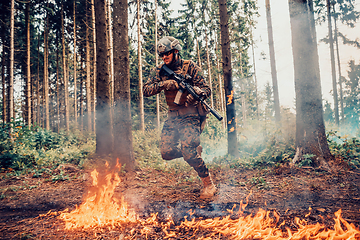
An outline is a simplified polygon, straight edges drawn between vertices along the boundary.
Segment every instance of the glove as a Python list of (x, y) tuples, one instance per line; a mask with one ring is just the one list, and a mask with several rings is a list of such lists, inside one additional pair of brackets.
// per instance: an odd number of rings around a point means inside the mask
[[(190, 94), (188, 94), (187, 97), (187, 99), (185, 103), (186, 106), (191, 105), (197, 105), (198, 101)], [(197, 95), (198, 94), (200, 96), (204, 95), (206, 93), (198, 87), (196, 86), (193, 87), (193, 88)]]
[(178, 83), (174, 80), (167, 80), (163, 82), (163, 89), (168, 90), (168, 91), (175, 90), (179, 89)]

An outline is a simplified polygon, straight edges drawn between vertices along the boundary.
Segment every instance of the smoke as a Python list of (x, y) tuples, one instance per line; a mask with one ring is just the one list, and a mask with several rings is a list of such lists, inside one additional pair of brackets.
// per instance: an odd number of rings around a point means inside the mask
[[(275, 121), (264, 119), (257, 120), (251, 119), (245, 122), (241, 121), (237, 126), (238, 127), (237, 132), (238, 147), (240, 154), (240, 161), (246, 161), (255, 158), (264, 151), (267, 147), (275, 147), (275, 144), (280, 143), (294, 143), (295, 135), (295, 127), (296, 123), (295, 114), (290, 111), (290, 109), (282, 108), (281, 113), (282, 117), (281, 122), (277, 125)], [(216, 122), (212, 121), (209, 121), (201, 137), (201, 140), (203, 148), (203, 157), (206, 162), (211, 162), (217, 158), (226, 156), (228, 152), (227, 145), (227, 137), (226, 130), (221, 127), (223, 126), (216, 126)], [(222, 129), (218, 132), (213, 131), (213, 129)]]

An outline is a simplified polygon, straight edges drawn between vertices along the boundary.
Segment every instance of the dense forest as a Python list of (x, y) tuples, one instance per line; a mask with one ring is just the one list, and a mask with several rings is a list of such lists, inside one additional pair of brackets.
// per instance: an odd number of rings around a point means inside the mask
[[(238, 156), (237, 138), (246, 127), (257, 122), (263, 126), (265, 135), (270, 132), (274, 122), (279, 126), (282, 115), (291, 114), (288, 109), (281, 109), (279, 98), (271, 20), (270, 2), (266, 1), (266, 11), (272, 82), (267, 84), (263, 92), (258, 91), (255, 63), (250, 61), (254, 48), (253, 34), (258, 14), (256, 1), (230, 1), (226, 3), (226, 12), (221, 12), (221, 5), (214, 1), (185, 1), (175, 17), (168, 1), (136, 1), (127, 3), (128, 16), (121, 13), (121, 21), (115, 15), (115, 3), (109, 2), (80, 1), (53, 1), (3, 2), (1, 8), (1, 78), (2, 82), (1, 109), (3, 128), (9, 123), (13, 123), (39, 127), (52, 132), (70, 132), (74, 130), (97, 134), (97, 151), (112, 144), (101, 143), (116, 136), (110, 129), (119, 121), (125, 121), (131, 131), (159, 128), (167, 113), (164, 95), (148, 98), (142, 97), (142, 87), (150, 72), (159, 62), (155, 49), (156, 41), (163, 36), (173, 36), (181, 40), (183, 47), (180, 55), (185, 59), (193, 59), (201, 68), (212, 89), (212, 95), (208, 100), (210, 105), (232, 119), (224, 120), (223, 127), (228, 131), (228, 154)], [(292, 24), (293, 50), (296, 93), (297, 131), (302, 131), (300, 125), (317, 126), (322, 139), (326, 138), (324, 123), (334, 124), (337, 131), (340, 126), (357, 126), (359, 122), (358, 105), (359, 85), (359, 67), (356, 63), (357, 59), (348, 59), (348, 69), (340, 69), (338, 44), (347, 44), (359, 47), (358, 39), (349, 39), (337, 29), (337, 21), (354, 28), (359, 16), (352, 1), (331, 2), (319, 1), (289, 2), (290, 16), (293, 24), (303, 11), (302, 18), (310, 22), (298, 26)], [(312, 43), (317, 44), (315, 24), (328, 23), (329, 32), (328, 37), (320, 40), (330, 45), (334, 105), (322, 102), (319, 69), (314, 69), (313, 76), (307, 76), (309, 67), (318, 65), (318, 57), (308, 55), (316, 50), (316, 46), (307, 54)], [(300, 118), (307, 120), (307, 116), (319, 116), (317, 122), (300, 123)], [(305, 148), (302, 137), (296, 133), (296, 147)], [(296, 32), (309, 31), (309, 38), (300, 40)], [(225, 16), (228, 38), (222, 28), (220, 15)], [(128, 45), (128, 58), (121, 56), (124, 44)], [(117, 103), (130, 100), (130, 105), (124, 109)], [(123, 111), (129, 111), (127, 119), (117, 119)], [(99, 129), (96, 133), (96, 125), (109, 129), (104, 133)], [(301, 54), (307, 57), (303, 65), (296, 59), (302, 59)], [(318, 155), (315, 150), (305, 150), (305, 153)], [(307, 8), (301, 9), (294, 5), (302, 5)], [(95, 22), (103, 15), (102, 22)], [(126, 31), (129, 39), (123, 39)], [(226, 46), (230, 47), (224, 56)], [(132, 132), (127, 132), (129, 139)], [(310, 109), (312, 104), (318, 106)], [(309, 43), (304, 45), (301, 41)]]
[[(326, 178), (334, 173), (338, 177), (348, 171), (355, 174), (340, 183), (340, 190), (359, 188), (360, 148), (360, 59), (347, 59), (348, 68), (341, 68), (339, 45), (348, 45), (360, 50), (360, 39), (351, 39), (337, 27), (341, 24), (350, 30), (359, 24), (360, 13), (354, 0), (288, 0), (290, 18), (295, 91), (295, 110), (284, 107), (280, 103), (271, 14), (272, 1), (265, 0), (267, 25), (269, 52), (268, 60), (271, 71), (271, 82), (259, 87), (256, 71), (254, 30), (259, 16), (257, 0), (183, 0), (179, 11), (172, 9), (170, 0), (44, 0), (0, 1), (0, 57), (1, 101), (0, 166), (1, 180), (6, 181), (14, 176), (29, 176), (53, 183), (80, 180), (81, 173), (108, 160), (114, 168), (118, 159), (123, 167), (121, 171), (135, 173), (137, 181), (145, 176), (144, 171), (148, 172), (153, 182), (158, 170), (162, 174), (178, 173), (178, 169), (189, 170), (179, 162), (165, 163), (159, 153), (160, 130), (168, 113), (164, 93), (144, 99), (143, 86), (153, 69), (161, 63), (156, 48), (158, 40), (165, 36), (174, 36), (182, 45), (181, 58), (193, 60), (200, 68), (211, 89), (211, 96), (205, 101), (223, 116), (225, 120), (219, 121), (210, 114), (202, 136), (203, 156), (209, 164), (218, 185), (222, 183), (248, 190), (250, 186), (260, 191), (272, 189), (264, 176), (269, 173), (282, 172), (307, 174), (309, 168), (314, 179), (320, 175)], [(332, 104), (322, 98), (318, 46), (319, 42), (327, 43), (331, 60)], [(13, 201), (8, 186), (0, 190), (0, 201)], [(328, 36), (317, 40), (316, 27), (320, 25), (328, 27)], [(359, 223), (359, 214), (347, 212), (354, 223)], [(195, 178), (189, 173), (182, 182), (192, 184)], [(249, 170), (246, 180), (241, 180), (238, 171)], [(69, 173), (64, 164), (75, 166), (77, 173)], [(59, 207), (80, 202), (63, 200)], [(222, 174), (226, 167), (231, 173), (227, 179)], [(350, 210), (351, 201), (342, 208)], [(314, 182), (307, 185), (315, 192)], [(77, 194), (82, 194), (86, 188), (82, 186)], [(353, 200), (359, 197), (354, 190)], [(258, 201), (254, 206), (262, 205)], [(260, 193), (253, 193), (260, 198)]]

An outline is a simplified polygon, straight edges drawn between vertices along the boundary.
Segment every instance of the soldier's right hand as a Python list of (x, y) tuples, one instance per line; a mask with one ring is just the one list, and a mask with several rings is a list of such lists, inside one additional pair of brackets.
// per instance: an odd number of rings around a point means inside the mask
[(174, 80), (166, 80), (165, 82), (164, 80), (163, 87), (164, 89), (170, 91), (176, 90), (179, 89), (178, 83)]

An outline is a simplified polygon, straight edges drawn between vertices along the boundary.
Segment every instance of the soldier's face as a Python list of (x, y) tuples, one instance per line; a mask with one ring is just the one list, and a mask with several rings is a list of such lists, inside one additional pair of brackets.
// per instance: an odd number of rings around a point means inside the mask
[[(172, 62), (174, 55), (174, 53), (172, 52), (168, 55), (164, 54), (162, 57), (163, 60), (166, 65), (168, 65)], [(176, 53), (179, 51), (175, 50), (175, 54)]]
[(167, 65), (171, 63), (174, 53), (173, 55), (172, 51), (169, 55), (165, 54), (162, 56), (162, 58), (165, 64)]

